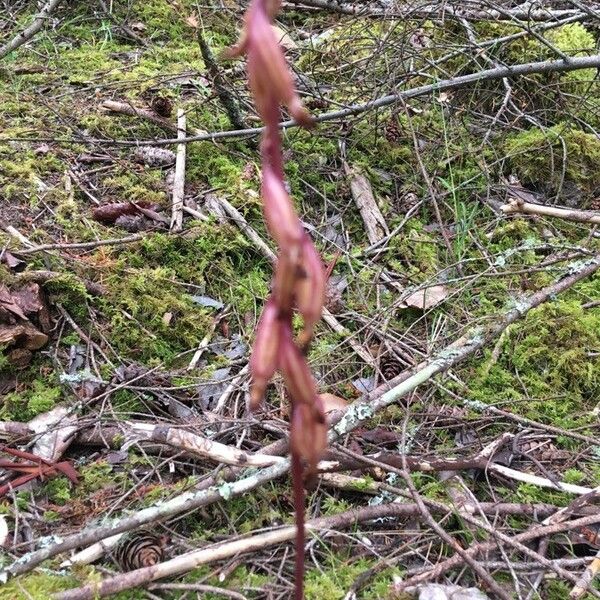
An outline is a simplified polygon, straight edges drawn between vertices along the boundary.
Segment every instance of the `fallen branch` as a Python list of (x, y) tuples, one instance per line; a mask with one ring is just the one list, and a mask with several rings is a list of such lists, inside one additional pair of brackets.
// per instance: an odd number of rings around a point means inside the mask
[(446, 2), (436, 3), (432, 6), (413, 5), (409, 4), (405, 7), (399, 5), (393, 9), (373, 9), (363, 4), (343, 3), (332, 0), (285, 0), (290, 4), (315, 8), (326, 10), (346, 15), (398, 19), (441, 19), (448, 17), (478, 21), (483, 20), (492, 21), (521, 19), (527, 21), (545, 21), (578, 14), (584, 15), (575, 9), (559, 9), (537, 8), (532, 4), (524, 4), (511, 10), (499, 11), (492, 8), (486, 10), (482, 8), (470, 8), (462, 3), (456, 8)]
[[(177, 232), (181, 231), (183, 222), (183, 211), (185, 184), (186, 152), (186, 144), (182, 143), (177, 146), (177, 151), (174, 178), (172, 193), (172, 215), (170, 227), (170, 231)], [(180, 108), (177, 112), (177, 123), (178, 139), (184, 139), (186, 135), (186, 115), (184, 110)]]
[[(105, 100), (100, 105), (100, 109), (109, 112), (142, 118), (151, 122), (165, 130), (173, 133), (178, 134), (178, 125), (175, 124), (152, 111), (131, 105), (127, 103), (110, 100)], [(200, 129), (192, 128), (191, 130), (195, 136), (207, 135), (206, 131)], [(182, 140), (186, 140), (185, 135)], [(178, 137), (175, 142), (179, 139), (179, 134)]]
[(147, 237), (147, 234), (134, 234), (134, 235), (118, 238), (112, 238), (88, 242), (66, 243), (53, 243), (36, 246), (27, 247), (18, 251), (18, 255), (23, 255), (52, 250), (87, 250), (102, 246), (124, 244), (137, 242)]
[(233, 94), (228, 88), (220, 67), (211, 49), (204, 36), (203, 26), (201, 24), (197, 30), (197, 38), (202, 57), (208, 74), (212, 81), (218, 97), (226, 112), (230, 122), (233, 127), (238, 129), (242, 129), (246, 127), (238, 104)]
[[(57, 600), (88, 600), (113, 594), (163, 578), (183, 574), (201, 565), (225, 559), (246, 552), (264, 549), (274, 545), (294, 539), (296, 526), (287, 526), (270, 532), (251, 535), (246, 538), (212, 545), (174, 558), (156, 565), (120, 574), (96, 583), (56, 594), (53, 598)], [(351, 527), (357, 523), (385, 517), (401, 518), (406, 517), (422, 517), (416, 504), (394, 502), (384, 505), (370, 506), (344, 512), (339, 514), (307, 521), (305, 525), (307, 531), (317, 534), (321, 531), (335, 531)], [(485, 513), (493, 516), (504, 514), (523, 514), (528, 515), (543, 514), (554, 508), (547, 505), (535, 507), (531, 505), (483, 503), (479, 506)], [(432, 512), (452, 514), (454, 510), (449, 506), (442, 510), (432, 509)], [(600, 522), (600, 514), (595, 519)]]
[(11, 40), (0, 48), (0, 58), (4, 57), (15, 50), (34, 37), (42, 28), (50, 15), (60, 4), (62, 0), (49, 0), (42, 8), (30, 25)]
[(389, 235), (389, 229), (376, 201), (373, 192), (369, 179), (357, 167), (351, 166), (344, 160), (343, 165), (344, 171), (349, 180), (350, 184), (351, 194), (362, 218), (370, 245), (377, 245), (385, 236)]
[[(547, 478), (523, 472), (501, 465), (490, 462), (491, 458), (485, 449), (475, 456), (464, 458), (443, 458), (427, 460), (385, 452), (381, 452), (371, 456), (363, 457), (376, 460), (383, 465), (387, 465), (399, 469), (403, 468), (404, 460), (409, 471), (433, 472), (448, 471), (458, 471), (472, 469), (486, 470), (514, 480), (545, 488), (554, 489), (576, 495), (584, 495), (592, 493), (593, 489), (560, 481), (554, 482)], [(360, 467), (360, 460), (340, 460), (339, 465), (340, 470), (356, 469)]]
[[(36, 270), (34, 271), (25, 271), (21, 273), (16, 273), (13, 275), (14, 279), (17, 283), (21, 283), (34, 282), (42, 285), (55, 280), (65, 277), (65, 273), (55, 271), (43, 270)], [(75, 277), (79, 280), (89, 294), (93, 296), (102, 296), (106, 293), (106, 289), (102, 284), (86, 279), (79, 279), (74, 273), (70, 272), (67, 276), (71, 279)]]
[(237, 448), (220, 443), (177, 427), (140, 423), (127, 423), (129, 436), (137, 441), (142, 440), (151, 441), (166, 444), (189, 453), (221, 463), (232, 465), (262, 467), (274, 465), (284, 460), (282, 457), (246, 452)]
[[(600, 513), (569, 521), (551, 525), (534, 527), (522, 533), (509, 537), (495, 530), (494, 535), (501, 540), (510, 542), (514, 547), (527, 553), (530, 549), (523, 545), (526, 542), (548, 536), (589, 526), (600, 522)], [(452, 569), (461, 565), (464, 559), (459, 555), (455, 555), (439, 563), (432, 568), (422, 572), (396, 585), (394, 591), (400, 595), (407, 588), (423, 582), (437, 579)], [(498, 538), (475, 544), (466, 550), (467, 554), (472, 557), (496, 549), (498, 544)], [(537, 559), (546, 567), (556, 570), (556, 566), (549, 559), (540, 560), (542, 556)], [(569, 581), (574, 576), (567, 572)], [(562, 567), (558, 568), (563, 571)]]
[[(345, 411), (331, 415), (333, 426), (329, 432), (329, 439), (333, 441), (365, 423), (377, 412), (400, 399), (436, 375), (457, 365), (485, 346), (491, 340), (500, 335), (505, 328), (523, 317), (531, 310), (559, 294), (600, 269), (600, 253), (587, 261), (577, 261), (569, 264), (564, 275), (554, 283), (522, 299), (512, 308), (498, 318), (490, 328), (476, 327), (414, 370), (413, 375), (402, 375), (392, 380), (384, 387), (374, 391), (365, 398), (350, 405)], [(87, 527), (77, 533), (52, 542), (40, 540), (40, 548), (23, 556), (0, 571), (0, 580), (29, 571), (47, 559), (77, 547), (89, 545), (102, 539), (177, 515), (217, 501), (244, 494), (265, 483), (284, 475), (289, 471), (290, 462), (288, 457), (277, 464), (232, 482), (215, 485), (197, 492), (187, 492), (155, 506), (146, 508), (132, 515), (122, 517), (104, 525)], [(600, 522), (600, 516), (596, 516), (589, 522)]]
[[(553, 60), (527, 63), (511, 66), (500, 66), (446, 79), (383, 96), (365, 103), (351, 105), (346, 108), (321, 114), (315, 117), (315, 123), (346, 120), (350, 117), (408, 100), (433, 93), (454, 90), (470, 84), (493, 80), (538, 74), (560, 73), (586, 69), (600, 68), (600, 53), (581, 57), (570, 57), (568, 61), (562, 60)], [(137, 140), (110, 140), (95, 138), (78, 139), (78, 143), (100, 144), (118, 146), (168, 145), (184, 142), (214, 141), (225, 139), (235, 139), (259, 136), (263, 131), (262, 127), (207, 133), (191, 136), (182, 140), (174, 139), (141, 141)], [(294, 120), (288, 120), (280, 123), (282, 129), (297, 127), (298, 123)], [(72, 139), (65, 139), (64, 142), (73, 143)], [(57, 138), (47, 140), (56, 143)], [(20, 137), (18, 141), (26, 141)]]
[(571, 221), (595, 224), (600, 224), (600, 213), (597, 211), (586, 211), (569, 209), (558, 207), (541, 205), (527, 202), (520, 199), (512, 198), (510, 202), (500, 207), (505, 214), (525, 214), (555, 217)]
[(569, 597), (570, 600), (578, 600), (585, 595), (593, 581), (600, 571), (600, 549), (596, 556), (587, 567), (571, 591)]

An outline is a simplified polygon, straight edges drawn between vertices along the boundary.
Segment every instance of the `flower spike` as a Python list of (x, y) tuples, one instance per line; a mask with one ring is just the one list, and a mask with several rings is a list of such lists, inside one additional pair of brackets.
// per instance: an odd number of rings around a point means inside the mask
[[(305, 233), (285, 185), (282, 152), (282, 141), (279, 125), (282, 104), (299, 124), (309, 128), (314, 121), (302, 103), (294, 87), (293, 78), (271, 24), (280, 7), (281, 0), (252, 0), (246, 13), (243, 32), (236, 46), (229, 50), (228, 56), (246, 55), (249, 84), (257, 111), (265, 124), (261, 145), (262, 184), (261, 189), (265, 220), (269, 231), (276, 242), (279, 250), (272, 286), (272, 294), (266, 302), (257, 330), (250, 363), (251, 378), (250, 408), (255, 409), (260, 405), (269, 382), (276, 370), (280, 370), (291, 398), (290, 439), (295, 514), (297, 523), (295, 600), (303, 599), (304, 545), (304, 483), (315, 475), (318, 462), (326, 446), (326, 421), (321, 401), (304, 353), (322, 312), (327, 277), (318, 254), (309, 236)], [(304, 325), (297, 344), (294, 339), (292, 321), (295, 309), (302, 317)]]

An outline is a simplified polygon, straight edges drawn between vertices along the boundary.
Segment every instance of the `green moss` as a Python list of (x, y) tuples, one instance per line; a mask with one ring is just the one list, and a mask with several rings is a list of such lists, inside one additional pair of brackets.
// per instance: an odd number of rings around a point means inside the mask
[(71, 500), (71, 489), (72, 485), (66, 476), (57, 476), (47, 481), (44, 486), (44, 491), (47, 495), (49, 500), (55, 504), (60, 505), (64, 505)]
[[(305, 596), (307, 600), (340, 600), (345, 597), (348, 589), (362, 573), (376, 565), (376, 561), (365, 558), (353, 560), (349, 557), (330, 553), (321, 564), (321, 568), (308, 570), (305, 577)], [(394, 575), (400, 575), (400, 570), (396, 568), (391, 568), (375, 574), (366, 587), (362, 589), (361, 598), (373, 600), (384, 597), (388, 594)]]
[(123, 485), (126, 480), (126, 475), (114, 469), (114, 467), (105, 461), (100, 460), (84, 466), (79, 469), (81, 480), (76, 489), (78, 497), (84, 498), (97, 491), (109, 487), (113, 487)]
[(569, 429), (592, 423), (589, 414), (596, 404), (596, 392), (600, 383), (600, 363), (598, 357), (590, 356), (588, 348), (600, 347), (600, 316), (590, 311), (583, 310), (579, 302), (570, 300), (560, 300), (540, 307), (530, 312), (524, 322), (513, 326), (503, 340), (500, 359), (491, 366), (487, 358), (478, 368), (477, 374), (470, 381), (471, 398), (498, 406), (505, 403), (515, 408), (522, 401), (525, 416)]
[(77, 585), (77, 580), (71, 576), (66, 576), (56, 575), (49, 573), (30, 573), (12, 580), (0, 587), (0, 600), (29, 600), (33, 598), (35, 600), (47, 600), (51, 594), (61, 592)]
[(39, 414), (46, 412), (52, 409), (61, 398), (62, 394), (61, 388), (42, 380), (34, 380), (31, 388), (24, 391), (16, 392), (12, 392), (4, 397), (4, 404), (0, 410), (1, 417), (9, 420), (24, 421), (26, 422)]
[(600, 185), (600, 142), (596, 136), (578, 129), (566, 123), (561, 123), (546, 130), (532, 129), (511, 136), (506, 140), (505, 147), (511, 171), (517, 174), (523, 183), (537, 185), (544, 184), (556, 193), (565, 179), (573, 182), (586, 194), (593, 195)]
[(431, 234), (425, 231), (423, 222), (419, 219), (413, 218), (406, 224), (403, 236), (396, 236), (390, 240), (390, 244), (392, 258), (388, 263), (395, 272), (404, 273), (414, 281), (419, 282), (426, 280), (439, 271), (439, 249), (438, 240)]

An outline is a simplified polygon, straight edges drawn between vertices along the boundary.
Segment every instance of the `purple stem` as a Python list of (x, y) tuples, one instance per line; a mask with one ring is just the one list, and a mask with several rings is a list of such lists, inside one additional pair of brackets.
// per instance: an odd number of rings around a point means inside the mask
[(295, 565), (295, 585), (294, 600), (303, 600), (304, 596), (303, 590), (304, 576), (304, 552), (305, 538), (304, 515), (304, 491), (303, 470), (300, 456), (292, 448), (291, 455), (291, 467), (293, 490), (293, 496), (296, 526), (296, 531), (295, 546), (296, 550)]

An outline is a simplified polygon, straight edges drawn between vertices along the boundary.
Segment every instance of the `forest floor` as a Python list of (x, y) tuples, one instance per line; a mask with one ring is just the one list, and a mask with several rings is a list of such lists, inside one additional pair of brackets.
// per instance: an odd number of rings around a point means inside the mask
[[(565, 1), (530, 20), (513, 15), (510, 1), (491, 19), (488, 6), (454, 19), (448, 2), (368, 4), (361, 15), (345, 14), (338, 3), (325, 10), (286, 3), (276, 23), (303, 99), (316, 116), (359, 104), (353, 115), (325, 117), (312, 132), (289, 126), (284, 135), (286, 174), (298, 211), (331, 272), (325, 315), (308, 355), (333, 423), (353, 401), (326, 458), (330, 465), (307, 494), (306, 519), (325, 518), (308, 536), (306, 599), (412, 598), (415, 580), (480, 589), (491, 597), (555, 600), (600, 596), (600, 587), (578, 591), (576, 581), (599, 551), (600, 403), (600, 90), (596, 68), (488, 79), (389, 100), (376, 109), (363, 106), (370, 100), (491, 68), (598, 54), (599, 13)], [(289, 537), (244, 548), (243, 542), (294, 523), (289, 479), (276, 472), (287, 453), (288, 403), (280, 378), (269, 389), (263, 411), (247, 412), (249, 350), (272, 274), (272, 244), (262, 220), (257, 132), (209, 137), (212, 133), (260, 127), (247, 90), (243, 62), (224, 62), (219, 56), (237, 39), (244, 7), (230, 2), (201, 5), (190, 0), (129, 0), (125, 2), (63, 2), (32, 40), (0, 59), (0, 438), (4, 440), (0, 489), (0, 565), (11, 578), (0, 589), (0, 599), (41, 598), (115, 577), (155, 561), (232, 543), (231, 548), (158, 582), (125, 588), (114, 598), (288, 598), (292, 592), (294, 547)], [(172, 225), (178, 111), (185, 112), (187, 135), (205, 137), (186, 144), (183, 226)], [(1, 9), (0, 47), (26, 28), (35, 16), (35, 3), (21, 0)], [(113, 547), (80, 564), (62, 563), (73, 553), (110, 534), (94, 536), (101, 526), (117, 523), (127, 531)], [(535, 536), (518, 540), (545, 523), (557, 529)], [(45, 562), (27, 560), (39, 549), (49, 549)], [(201, 49), (201, 40), (213, 51), (216, 69)], [(459, 553), (482, 544), (468, 561)]]

